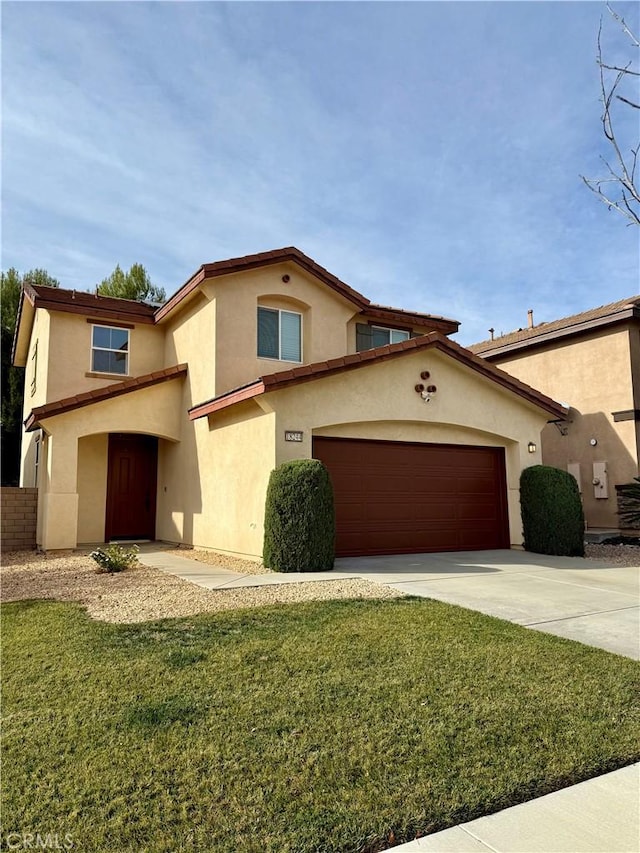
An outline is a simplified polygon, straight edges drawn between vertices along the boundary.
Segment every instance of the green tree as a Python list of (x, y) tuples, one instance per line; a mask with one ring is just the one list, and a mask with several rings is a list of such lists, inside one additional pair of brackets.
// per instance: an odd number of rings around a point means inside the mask
[(134, 263), (128, 272), (124, 272), (118, 264), (114, 271), (98, 285), (97, 292), (101, 295), (141, 301), (162, 302), (166, 301), (166, 294), (163, 288), (153, 285), (145, 268), (142, 264)]
[(1, 394), (1, 463), (2, 485), (17, 485), (19, 476), (24, 384), (24, 369), (12, 366), (12, 349), (20, 297), (23, 285), (27, 283), (42, 286), (59, 287), (59, 282), (42, 269), (34, 269), (22, 275), (14, 267), (5, 272), (0, 273), (0, 311), (1, 333), (0, 349), (2, 377)]

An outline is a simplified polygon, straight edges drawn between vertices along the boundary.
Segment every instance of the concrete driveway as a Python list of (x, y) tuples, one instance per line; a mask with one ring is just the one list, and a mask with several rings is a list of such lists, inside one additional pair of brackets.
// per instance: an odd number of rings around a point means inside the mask
[(635, 659), (640, 659), (640, 567), (621, 567), (601, 561), (547, 556), (512, 550), (345, 558), (336, 559), (335, 573), (346, 573), (386, 584), (412, 595), (431, 598), (472, 609), (527, 627), (572, 639)]

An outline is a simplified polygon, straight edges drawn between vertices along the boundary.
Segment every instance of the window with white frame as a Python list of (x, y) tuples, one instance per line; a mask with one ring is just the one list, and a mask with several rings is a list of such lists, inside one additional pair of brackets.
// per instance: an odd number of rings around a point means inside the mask
[(284, 310), (267, 308), (258, 306), (257, 317), (258, 334), (257, 351), (258, 357), (297, 362), (302, 362), (302, 315), (298, 313)]
[(372, 347), (376, 347), (385, 345), (398, 343), (409, 339), (410, 335), (408, 331), (384, 327), (372, 326)]
[(129, 335), (129, 330), (122, 328), (93, 325), (92, 333), (91, 370), (95, 372), (128, 375)]
[(359, 352), (381, 346), (398, 343), (406, 340), (411, 337), (410, 331), (395, 328), (378, 326), (364, 323), (356, 325), (356, 351)]

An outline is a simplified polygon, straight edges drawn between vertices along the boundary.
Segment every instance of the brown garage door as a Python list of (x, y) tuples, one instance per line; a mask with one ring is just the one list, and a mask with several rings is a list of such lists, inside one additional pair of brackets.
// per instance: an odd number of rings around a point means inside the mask
[(325, 438), (315, 437), (313, 441), (313, 455), (327, 466), (333, 481), (336, 507), (336, 553), (341, 556), (485, 549), (509, 547), (504, 452), (502, 448)]

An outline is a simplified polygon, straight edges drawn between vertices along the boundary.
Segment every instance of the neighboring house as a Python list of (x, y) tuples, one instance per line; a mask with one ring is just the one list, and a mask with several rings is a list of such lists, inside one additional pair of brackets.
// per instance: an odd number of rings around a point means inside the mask
[(542, 457), (544, 463), (567, 470), (576, 477), (582, 495), (587, 525), (593, 528), (618, 528), (616, 486), (631, 482), (639, 474), (640, 444), (640, 296), (635, 296), (572, 316), (533, 326), (533, 315), (529, 311), (529, 327), (471, 346), (472, 351), (512, 375), (571, 407), (568, 417), (544, 428), (542, 435)]
[(505, 547), (522, 543), (518, 480), (523, 467), (539, 461), (540, 433), (547, 422), (567, 415), (561, 405), (489, 364), (447, 338), (459, 325), (453, 320), (373, 304), (296, 249), (290, 248), (204, 265), (160, 308), (82, 292), (26, 286), (22, 297), (15, 341), (15, 363), (26, 367), (22, 483), (39, 488), (38, 545), (47, 550), (112, 539), (155, 538), (259, 558), (262, 552), (265, 492), (271, 470), (284, 460), (317, 457), (327, 464), (335, 486), (338, 554), (391, 553)]

